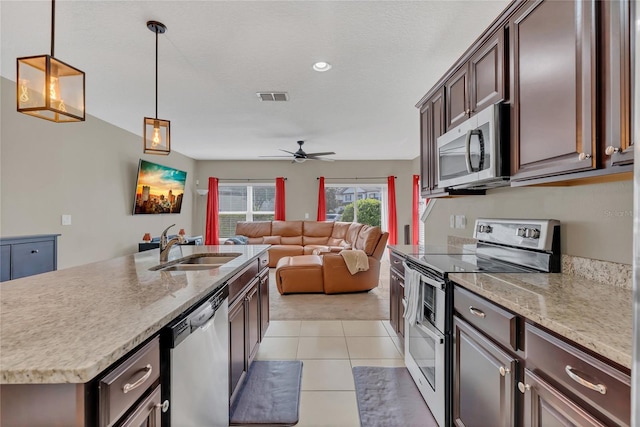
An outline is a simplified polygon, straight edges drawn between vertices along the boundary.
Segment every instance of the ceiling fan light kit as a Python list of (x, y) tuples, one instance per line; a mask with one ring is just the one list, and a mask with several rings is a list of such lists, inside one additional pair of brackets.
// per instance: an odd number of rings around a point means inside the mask
[(158, 34), (164, 34), (167, 29), (165, 25), (156, 21), (148, 21), (146, 25), (149, 30), (155, 33), (156, 40), (155, 49), (155, 118), (144, 117), (144, 124), (143, 139), (144, 153), (149, 154), (166, 155), (170, 154), (170, 120), (158, 119)]
[(55, 0), (52, 0), (51, 17), (51, 54), (17, 58), (17, 111), (26, 114), (59, 123), (85, 121), (85, 74), (80, 70), (55, 58), (54, 53), (55, 31)]

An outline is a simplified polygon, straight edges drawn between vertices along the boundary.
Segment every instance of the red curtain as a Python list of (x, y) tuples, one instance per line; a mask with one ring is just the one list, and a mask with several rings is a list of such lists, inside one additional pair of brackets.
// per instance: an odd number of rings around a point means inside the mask
[(325, 177), (319, 177), (318, 201), (317, 221), (326, 221), (326, 209), (325, 190), (324, 183)]
[(219, 238), (219, 211), (218, 188), (218, 178), (210, 177), (208, 185), (208, 193), (206, 217), (205, 245), (218, 245), (219, 243), (218, 236)]
[(419, 184), (420, 176), (418, 175), (413, 175), (413, 191), (412, 214), (412, 245), (419, 245), (419, 212), (420, 190), (420, 182)]
[(388, 231), (389, 233), (388, 244), (393, 245), (397, 244), (397, 222), (396, 207), (395, 184), (395, 176), (389, 176), (388, 179)]
[(285, 220), (285, 177), (277, 177), (275, 187), (275, 220)]

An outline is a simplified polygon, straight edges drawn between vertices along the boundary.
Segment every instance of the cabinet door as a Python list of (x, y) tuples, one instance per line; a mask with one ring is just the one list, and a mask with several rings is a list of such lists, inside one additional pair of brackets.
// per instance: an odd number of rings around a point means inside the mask
[(504, 57), (504, 31), (501, 27), (472, 57), (469, 62), (470, 78), (471, 114), (478, 112), (491, 105), (504, 99), (504, 85), (505, 87), (504, 71), (505, 64)]
[(445, 84), (446, 96), (446, 129), (449, 130), (463, 122), (468, 118), (470, 113), (469, 102), (468, 80), (469, 76), (469, 69), (468, 64), (464, 64), (460, 69), (447, 80)]
[(15, 244), (11, 245), (11, 265), (12, 279), (24, 277), (51, 271), (55, 270), (54, 245), (54, 241), (40, 241), (42, 242), (24, 243)]
[(260, 338), (260, 324), (261, 320), (260, 313), (259, 288), (260, 288), (258, 278), (256, 278), (250, 286), (245, 299), (247, 314), (247, 336), (248, 340), (247, 344), (248, 352), (248, 364), (250, 364), (257, 351)]
[(260, 276), (260, 319), (261, 317), (260, 326), (260, 341), (264, 338), (265, 334), (270, 322), (269, 301), (269, 270), (265, 269)]
[(120, 426), (123, 427), (161, 427), (161, 410), (162, 406), (161, 401), (161, 389), (159, 384), (154, 391), (136, 407), (136, 409), (124, 421)]
[(624, 165), (633, 163), (634, 158), (633, 151), (631, 100), (632, 87), (631, 80), (632, 59), (631, 54), (631, 27), (634, 21), (631, 17), (631, 3), (627, 0), (602, 2), (602, 65), (603, 83), (602, 87), (603, 113), (602, 121), (604, 128), (603, 135), (604, 167)]
[(2, 245), (0, 248), (0, 282), (6, 281), (11, 279), (11, 245)]
[(421, 190), (423, 197), (432, 194), (444, 191), (438, 189), (437, 163), (437, 138), (445, 132), (444, 95), (444, 87), (442, 87), (421, 107)]
[(580, 426), (605, 427), (605, 425), (592, 416), (565, 395), (554, 388), (539, 377), (525, 368), (524, 383), (518, 383), (519, 390), (524, 394), (524, 427)]
[(513, 108), (512, 127), (512, 180), (558, 175), (570, 172), (590, 170), (596, 168), (595, 153), (596, 70), (595, 57), (595, 1), (541, 1), (526, 1), (510, 20), (510, 34)]
[(399, 285), (397, 273), (391, 268), (390, 275), (390, 323), (396, 333), (398, 332), (398, 324), (399, 320), (398, 305), (399, 301), (398, 297), (399, 291)]
[(229, 393), (232, 401), (236, 391), (248, 368), (247, 363), (246, 336), (245, 307), (244, 298), (237, 298), (229, 309), (229, 338), (230, 342), (229, 367), (229, 380), (230, 388)]
[(517, 360), (498, 347), (467, 323), (455, 317), (454, 322), (454, 338), (455, 342), (454, 361), (453, 419), (456, 426), (477, 427), (491, 426), (498, 427), (510, 427), (516, 425), (516, 397), (515, 392), (517, 371), (518, 365)]

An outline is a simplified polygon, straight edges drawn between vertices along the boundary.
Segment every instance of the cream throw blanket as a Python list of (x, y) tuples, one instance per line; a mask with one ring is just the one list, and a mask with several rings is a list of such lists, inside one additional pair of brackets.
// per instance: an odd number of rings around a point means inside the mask
[(361, 271), (367, 271), (369, 267), (368, 257), (364, 251), (360, 250), (343, 250), (339, 253), (341, 254), (349, 271), (353, 275)]

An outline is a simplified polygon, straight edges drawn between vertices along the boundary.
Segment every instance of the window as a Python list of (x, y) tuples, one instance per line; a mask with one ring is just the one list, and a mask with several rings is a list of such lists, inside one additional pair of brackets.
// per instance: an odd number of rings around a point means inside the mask
[(356, 184), (327, 184), (325, 188), (326, 218), (331, 221), (359, 222), (368, 225), (379, 226), (385, 231), (387, 226), (387, 184), (373, 184), (365, 186), (359, 186)]
[(275, 184), (239, 185), (227, 185), (219, 185), (219, 235), (220, 239), (235, 236), (236, 223), (239, 221), (270, 221), (274, 219), (275, 201)]

